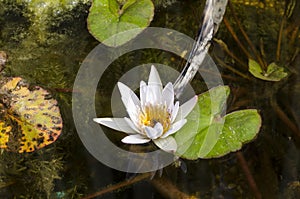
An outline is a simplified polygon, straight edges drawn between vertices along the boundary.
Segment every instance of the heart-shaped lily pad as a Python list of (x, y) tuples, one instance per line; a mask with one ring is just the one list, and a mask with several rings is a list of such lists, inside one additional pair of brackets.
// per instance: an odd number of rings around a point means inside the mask
[(145, 28), (149, 25), (153, 18), (154, 12), (154, 6), (151, 0), (94, 0), (90, 9), (88, 19), (87, 18), (89, 32), (99, 41), (109, 46), (118, 46), (123, 44), (127, 42), (138, 35)]
[[(231, 152), (238, 150), (242, 147), (242, 144), (251, 141), (259, 131), (261, 124), (261, 118), (257, 111), (252, 109), (237, 111), (224, 116), (226, 101), (230, 91), (228, 86), (219, 86), (199, 95), (198, 102), (198, 107), (193, 110), (187, 117), (187, 124), (174, 135), (178, 146), (177, 153), (180, 156), (187, 159), (210, 158), (223, 156)], [(197, 118), (198, 115), (199, 125), (195, 122)]]
[(37, 149), (39, 149), (54, 142), (60, 134), (62, 129), (62, 120), (56, 100), (52, 99), (51, 95), (45, 90), (38, 86), (30, 88), (19, 76), (14, 78), (1, 78), (0, 85), (1, 101), (0, 106), (2, 110), (0, 116), (1, 117), (0, 124), (0, 148), (3, 148), (21, 153), (26, 152), (31, 152)]
[(288, 75), (288, 74), (284, 69), (284, 68), (279, 66), (275, 63), (274, 62), (269, 65), (268, 64), (267, 70), (268, 71), (264, 72), (259, 64), (255, 61), (251, 59), (249, 59), (249, 72), (254, 76), (260, 79), (268, 81), (279, 81)]

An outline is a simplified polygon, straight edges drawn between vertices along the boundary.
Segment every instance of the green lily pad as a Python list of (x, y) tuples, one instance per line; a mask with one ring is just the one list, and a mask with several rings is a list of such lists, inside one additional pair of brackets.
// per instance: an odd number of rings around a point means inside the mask
[(89, 32), (99, 41), (109, 46), (118, 46), (123, 44), (127, 42), (135, 37), (145, 28), (149, 25), (153, 18), (154, 12), (154, 6), (151, 0), (126, 0), (122, 1), (112, 0), (94, 0), (90, 9), (88, 19), (87, 18)]
[[(188, 159), (195, 159), (199, 156), (203, 157), (210, 152), (210, 151), (216, 143), (218, 139), (219, 135), (217, 130), (222, 123), (221, 116), (223, 112), (226, 105), (226, 101), (230, 91), (228, 86), (220, 86), (213, 88), (206, 92), (199, 95), (198, 98), (198, 107), (195, 107), (191, 113), (187, 117), (187, 123), (175, 134), (175, 138), (178, 146), (177, 153), (183, 156)], [(199, 139), (195, 139), (199, 137)]]
[(224, 118), (225, 120), (224, 125), (218, 140), (214, 147), (204, 158), (211, 158), (220, 157), (225, 155), (231, 152), (237, 151), (237, 150), (241, 149), (242, 145), (254, 139), (259, 131), (261, 124), (261, 118), (257, 110), (253, 109), (244, 110), (236, 111), (226, 115)]
[(19, 77), (13, 78), (1, 78), (0, 85), (0, 93), (3, 93), (0, 97), (1, 102), (0, 105), (2, 111), (0, 115), (1, 119), (0, 126), (0, 148), (21, 153), (26, 152), (30, 152), (44, 147), (56, 141), (62, 130), (62, 120), (56, 100), (52, 99), (51, 95), (45, 90), (40, 87), (29, 87), (29, 85), (25, 83), (23, 79)]
[(251, 59), (249, 59), (249, 72), (254, 76), (260, 79), (268, 81), (279, 81), (287, 76), (288, 74), (289, 73), (285, 72), (284, 68), (279, 66), (275, 63), (274, 62), (267, 66), (267, 72), (264, 72), (259, 64), (255, 61)]
[[(233, 151), (239, 150), (242, 146), (242, 144), (251, 141), (259, 131), (261, 124), (261, 119), (257, 111), (252, 109), (237, 111), (226, 115), (224, 114), (226, 101), (230, 91), (228, 86), (220, 86), (213, 88), (206, 92), (199, 95), (198, 101), (198, 105), (187, 117), (187, 124), (179, 130), (175, 135), (175, 138), (178, 146), (177, 155), (187, 159), (210, 158), (223, 156)], [(196, 122), (198, 116), (199, 123)]]

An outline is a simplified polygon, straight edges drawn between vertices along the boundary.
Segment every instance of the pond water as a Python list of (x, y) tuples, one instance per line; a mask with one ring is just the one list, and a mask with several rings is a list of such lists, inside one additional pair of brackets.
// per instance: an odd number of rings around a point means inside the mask
[[(0, 0), (0, 51), (6, 51), (8, 58), (2, 76), (21, 77), (31, 84), (40, 86), (49, 91), (58, 102), (63, 120), (63, 130), (57, 141), (43, 148), (30, 153), (17, 153), (2, 149), (0, 157), (0, 198), (159, 198), (300, 198), (300, 80), (299, 75), (300, 65), (299, 48), (300, 2), (295, 0), (287, 1), (265, 0), (232, 0), (227, 9), (225, 17), (215, 38), (226, 43), (228, 51), (218, 41), (214, 41), (209, 53), (218, 67), (225, 85), (230, 85), (231, 94), (227, 104), (227, 112), (249, 108), (258, 109), (262, 117), (262, 126), (256, 139), (244, 145), (240, 151), (231, 153), (221, 158), (189, 160), (181, 159), (181, 166), (176, 162), (155, 173), (135, 174), (118, 171), (107, 166), (100, 162), (90, 154), (83, 144), (77, 133), (72, 116), (72, 92), (80, 92), (72, 89), (78, 70), (86, 57), (99, 43), (87, 30), (86, 20), (90, 3), (79, 4), (69, 10), (60, 12), (45, 21), (45, 28), (38, 24), (32, 18), (31, 10), (19, 1), (8, 1)], [(98, 116), (110, 116), (112, 111), (110, 105), (111, 95), (117, 82), (127, 71), (142, 64), (157, 63), (167, 65), (178, 71), (182, 71), (185, 61), (177, 55), (157, 49), (144, 49), (131, 52), (118, 58), (106, 70), (97, 87), (95, 105)], [(197, 33), (205, 1), (171, 1), (156, 1), (154, 18), (150, 26), (174, 29), (195, 39)], [(289, 72), (289, 76), (278, 82), (266, 81), (253, 77), (248, 71), (248, 58), (256, 53), (264, 60), (266, 65), (275, 62)], [(208, 89), (200, 76), (196, 75), (191, 84), (197, 94)], [(128, 146), (121, 145), (120, 140), (125, 134), (119, 133), (113, 135), (106, 128), (109, 139), (125, 149), (130, 150)], [(251, 43), (247, 42), (240, 27), (246, 32)], [(250, 45), (257, 49), (255, 53)], [(243, 46), (249, 54), (244, 53)], [(289, 6), (290, 12), (286, 11)]]

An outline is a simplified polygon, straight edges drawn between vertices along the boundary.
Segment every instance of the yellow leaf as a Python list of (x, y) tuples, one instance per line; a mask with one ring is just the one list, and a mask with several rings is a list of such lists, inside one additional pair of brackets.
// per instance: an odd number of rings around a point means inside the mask
[[(10, 119), (12, 124), (14, 124), (13, 128), (13, 132), (10, 132), (10, 138), (4, 137), (0, 141), (8, 143), (7, 149), (15, 151), (15, 150), (20, 153), (33, 151), (44, 147), (56, 141), (61, 132), (63, 124), (59, 108), (55, 99), (53, 99), (49, 92), (38, 86), (31, 88), (25, 84), (22, 78), (17, 77), (15, 78), (6, 78), (2, 87), (0, 87), (0, 91), (8, 93), (4, 102), (7, 109), (5, 113), (8, 118)], [(12, 129), (5, 128), (7, 130), (11, 131)], [(3, 124), (4, 129), (4, 123)]]

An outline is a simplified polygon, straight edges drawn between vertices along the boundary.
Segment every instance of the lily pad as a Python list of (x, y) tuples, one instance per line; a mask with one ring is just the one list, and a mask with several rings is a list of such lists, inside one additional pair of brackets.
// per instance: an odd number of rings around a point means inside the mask
[[(219, 135), (217, 129), (222, 125), (217, 125), (218, 123), (222, 124), (221, 116), (224, 111), (226, 101), (230, 91), (228, 86), (218, 86), (198, 96), (198, 107), (195, 107), (191, 113), (187, 117), (187, 123), (176, 133), (175, 138), (177, 142), (178, 146), (178, 154), (182, 155), (186, 158), (190, 159), (190, 157), (197, 157), (199, 156), (203, 157), (208, 154), (215, 144), (217, 140)], [(202, 137), (195, 142), (196, 137)], [(192, 144), (194, 147), (190, 148)]]
[(44, 147), (56, 141), (62, 130), (62, 120), (56, 100), (52, 98), (49, 92), (37, 86), (31, 88), (28, 84), (24, 83), (23, 79), (19, 77), (13, 78), (2, 78), (0, 82), (1, 103), (2, 111), (0, 115), (1, 119), (0, 124), (0, 148), (3, 148), (21, 153), (26, 152), (30, 152)]
[(218, 140), (214, 147), (204, 158), (211, 158), (224, 156), (224, 155), (241, 149), (242, 145), (254, 139), (259, 131), (261, 124), (261, 118), (257, 110), (253, 109), (244, 110), (236, 111), (226, 115), (224, 118), (225, 120), (224, 125)]
[(264, 72), (259, 64), (255, 61), (251, 59), (249, 59), (249, 72), (254, 76), (260, 79), (268, 81), (279, 81), (287, 76), (288, 74), (284, 69), (283, 67), (279, 66), (275, 63), (274, 62), (269, 65), (268, 64), (267, 70), (268, 71)]
[[(8, 123), (7, 121), (3, 119), (3, 120), (0, 121), (0, 148), (7, 148), (7, 144), (5, 143), (8, 143), (9, 139), (10, 131), (11, 133), (12, 128)], [(2, 110), (2, 106), (0, 104), (0, 106)]]
[[(232, 152), (240, 149), (244, 143), (251, 141), (259, 131), (261, 124), (261, 118), (257, 111), (252, 109), (237, 111), (226, 115), (224, 114), (226, 101), (230, 91), (228, 86), (219, 86), (199, 95), (198, 102), (198, 107), (191, 112), (187, 117), (187, 124), (174, 135), (178, 146), (177, 153), (180, 156), (187, 159), (209, 158), (220, 157)], [(197, 117), (198, 115), (199, 124), (197, 127), (196, 123)]]
[(126, 0), (122, 1), (112, 0), (94, 0), (90, 9), (88, 19), (87, 18), (89, 32), (99, 41), (109, 46), (118, 46), (123, 44), (127, 42), (135, 37), (145, 28), (149, 25), (153, 18), (154, 12), (154, 6), (151, 0)]

